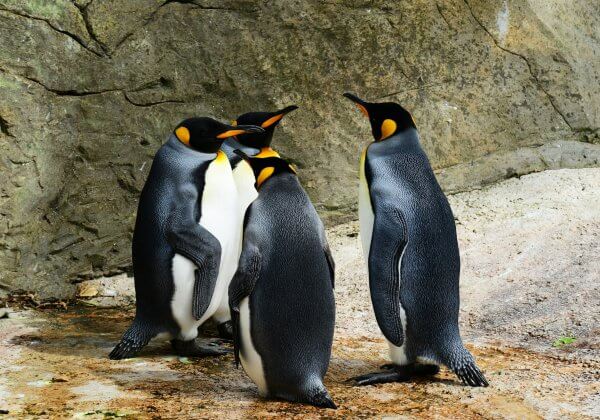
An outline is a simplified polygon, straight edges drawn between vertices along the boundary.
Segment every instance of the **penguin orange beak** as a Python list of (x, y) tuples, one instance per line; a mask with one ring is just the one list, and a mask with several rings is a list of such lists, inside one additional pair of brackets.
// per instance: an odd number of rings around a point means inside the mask
[(220, 139), (224, 139), (242, 134), (251, 133), (259, 133), (264, 132), (264, 129), (260, 127), (251, 125), (240, 125), (236, 126), (232, 126), (226, 131), (217, 135), (216, 138)]
[(367, 102), (348, 92), (347, 92), (342, 95), (354, 102), (362, 113), (368, 118), (369, 118), (369, 114), (367, 108), (368, 104)]
[(275, 112), (273, 116), (264, 121), (261, 125), (262, 128), (267, 128), (271, 126), (283, 118), (286, 114), (295, 110), (298, 109), (298, 106), (292, 105)]

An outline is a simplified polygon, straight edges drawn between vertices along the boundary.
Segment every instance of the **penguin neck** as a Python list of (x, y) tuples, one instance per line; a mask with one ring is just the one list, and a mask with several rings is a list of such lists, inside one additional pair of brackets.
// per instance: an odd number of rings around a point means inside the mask
[(405, 152), (415, 148), (420, 149), (419, 135), (416, 129), (412, 128), (408, 128), (408, 129), (401, 131), (386, 139), (381, 141), (374, 142), (369, 145), (369, 153), (376, 152), (374, 153), (389, 154), (398, 151)]
[(175, 135), (171, 135), (169, 139), (166, 144), (168, 146), (172, 148), (179, 153), (184, 153), (196, 157), (201, 161), (207, 161), (214, 160), (217, 156), (217, 152), (213, 153), (207, 153), (198, 151), (191, 148), (185, 145), (178, 140)]

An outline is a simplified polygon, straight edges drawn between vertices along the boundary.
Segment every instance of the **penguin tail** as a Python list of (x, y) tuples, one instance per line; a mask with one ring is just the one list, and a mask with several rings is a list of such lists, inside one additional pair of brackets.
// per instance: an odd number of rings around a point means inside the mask
[(460, 343), (455, 351), (447, 357), (445, 363), (458, 377), (464, 384), (474, 387), (487, 387), (489, 384), (485, 377), (479, 368), (470, 352)]
[(130, 358), (134, 356), (145, 346), (146, 346), (154, 334), (151, 333), (136, 320), (132, 324), (126, 331), (120, 341), (109, 354), (109, 358), (112, 360), (118, 360)]
[(337, 406), (332, 399), (327, 390), (323, 385), (319, 386), (314, 392), (308, 394), (306, 398), (306, 402), (312, 405), (320, 408), (324, 408), (337, 409)]

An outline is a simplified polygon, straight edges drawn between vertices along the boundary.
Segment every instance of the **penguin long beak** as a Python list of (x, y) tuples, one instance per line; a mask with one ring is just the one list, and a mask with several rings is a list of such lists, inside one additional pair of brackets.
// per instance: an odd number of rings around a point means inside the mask
[(291, 105), (273, 113), (271, 117), (264, 121), (261, 125), (262, 128), (267, 128), (274, 125), (276, 123), (283, 118), (286, 114), (295, 110), (299, 107), (295, 105)]
[(215, 138), (224, 139), (242, 134), (251, 133), (260, 133), (264, 132), (264, 129), (260, 127), (251, 125), (237, 125), (236, 127), (232, 126), (226, 131), (217, 135)]
[(348, 92), (347, 92), (342, 95), (354, 102), (362, 113), (369, 119), (369, 115), (367, 107), (368, 107), (368, 102), (367, 102), (352, 94)]
[(277, 114), (284, 114), (284, 115), (297, 109), (298, 109), (298, 106), (294, 105), (290, 105), (292, 106), (288, 106), (278, 111)]

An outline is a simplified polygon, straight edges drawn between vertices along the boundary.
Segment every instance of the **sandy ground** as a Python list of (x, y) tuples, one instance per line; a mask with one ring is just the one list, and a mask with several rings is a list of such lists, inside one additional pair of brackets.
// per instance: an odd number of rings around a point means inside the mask
[[(72, 307), (65, 311), (16, 311), (0, 321), (0, 408), (6, 417), (50, 418), (179, 418), (326, 417), (465, 418), (600, 418), (600, 236), (600, 169), (549, 171), (513, 179), (486, 189), (452, 196), (450, 200), (456, 216), (463, 263), (461, 325), (464, 337), (492, 386), (479, 390), (463, 386), (445, 369), (436, 377), (408, 382), (356, 388), (344, 382), (348, 377), (370, 371), (387, 362), (387, 349), (380, 335), (370, 307), (364, 264), (360, 252), (356, 222), (332, 228), (328, 233), (338, 267), (336, 287), (338, 314), (333, 356), (326, 383), (339, 408), (335, 411), (260, 399), (253, 384), (241, 370), (234, 369), (232, 357), (196, 360), (171, 356), (166, 342), (153, 342), (138, 359), (114, 362), (105, 357), (133, 316), (130, 309), (89, 306), (129, 301), (130, 282), (123, 278), (99, 280), (82, 286), (83, 295), (92, 295), (85, 306)], [(553, 348), (553, 343), (562, 337), (573, 337), (575, 342)]]

